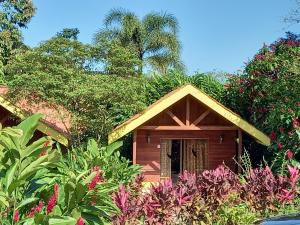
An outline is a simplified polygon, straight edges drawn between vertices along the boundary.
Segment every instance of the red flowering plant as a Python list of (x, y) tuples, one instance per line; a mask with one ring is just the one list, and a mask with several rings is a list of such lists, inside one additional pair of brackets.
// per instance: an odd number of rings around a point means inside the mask
[[(227, 166), (221, 165), (214, 170), (208, 170), (203, 172), (197, 176), (193, 174), (186, 172), (180, 175), (178, 182), (174, 184), (169, 180), (162, 181), (143, 192), (142, 189), (131, 189), (131, 187), (137, 187), (136, 183), (127, 187), (122, 185), (114, 196), (114, 201), (120, 212), (113, 217), (113, 223), (118, 225), (125, 224), (191, 224), (195, 223), (212, 224), (224, 221), (229, 224), (252, 224), (256, 219), (267, 216), (270, 213), (276, 213), (286, 205), (294, 204), (295, 200), (299, 198), (299, 192), (297, 184), (300, 176), (298, 168), (291, 166), (287, 167), (289, 172), (287, 176), (280, 176), (273, 174), (269, 167), (253, 169), (247, 174), (240, 176), (236, 175)], [(251, 215), (248, 216), (242, 215), (246, 208)], [(227, 209), (226, 218), (222, 218), (223, 211)], [(236, 216), (233, 210), (237, 210), (238, 214)]]
[[(294, 160), (300, 161), (300, 157), (298, 154), (300, 150), (300, 132), (299, 128), (300, 116), (300, 37), (294, 34), (287, 33), (287, 37), (279, 40), (269, 46), (265, 45), (253, 59), (247, 63), (243, 74), (232, 77), (228, 80), (225, 99), (226, 104), (231, 108), (270, 136), (272, 142), (268, 152), (265, 153), (265, 158), (270, 162), (275, 162), (272, 168), (278, 171), (282, 168), (286, 168), (286, 164)], [(252, 141), (248, 146), (255, 146)], [(252, 153), (250, 147), (248, 152)]]

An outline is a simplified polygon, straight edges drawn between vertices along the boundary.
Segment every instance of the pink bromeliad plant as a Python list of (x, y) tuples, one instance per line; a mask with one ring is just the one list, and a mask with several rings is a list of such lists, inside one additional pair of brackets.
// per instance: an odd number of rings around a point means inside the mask
[(114, 196), (114, 201), (121, 212), (113, 217), (113, 224), (191, 224), (195, 222), (213, 223), (224, 208), (222, 204), (228, 204), (230, 200), (230, 206), (235, 207), (245, 203), (248, 209), (253, 212), (258, 212), (259, 215), (264, 216), (266, 210), (275, 212), (281, 207), (288, 204), (292, 204), (295, 198), (299, 197), (297, 183), (299, 180), (299, 171), (296, 167), (288, 166), (288, 176), (282, 176), (274, 175), (269, 167), (253, 169), (247, 174), (241, 177), (232, 172), (228, 167), (221, 165), (214, 170), (206, 170), (199, 175), (191, 174), (185, 171), (179, 178), (178, 182), (174, 184), (169, 180), (162, 181), (156, 185), (152, 185), (149, 190), (143, 192), (141, 186), (142, 180), (139, 176), (134, 184), (130, 185), (127, 189), (122, 185)]

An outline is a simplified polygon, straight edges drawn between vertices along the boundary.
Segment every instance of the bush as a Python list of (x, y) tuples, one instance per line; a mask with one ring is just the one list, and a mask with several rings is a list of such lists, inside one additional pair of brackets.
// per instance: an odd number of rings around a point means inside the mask
[(91, 224), (102, 224), (111, 220), (111, 216), (117, 213), (118, 209), (112, 200), (112, 195), (118, 188), (121, 183), (129, 183), (132, 179), (139, 171), (139, 166), (129, 166), (129, 162), (120, 156), (118, 148), (123, 144), (119, 142), (105, 147), (100, 148), (95, 140), (90, 140), (85, 148), (81, 147), (77, 149), (70, 150), (63, 157), (59, 148), (53, 148), (54, 144), (49, 137), (44, 137), (32, 143), (30, 142), (40, 119), (42, 115), (33, 115), (19, 125), (15, 128), (0, 128), (0, 208), (1, 224), (82, 224), (86, 223)]
[(282, 38), (269, 46), (264, 46), (246, 66), (244, 74), (231, 77), (226, 85), (226, 104), (230, 106), (233, 110), (240, 113), (245, 119), (249, 121), (269, 135), (272, 141), (272, 144), (269, 149), (269, 153), (265, 155), (269, 162), (275, 161), (272, 169), (282, 172), (282, 168), (286, 168), (286, 163), (294, 163), (293, 160), (299, 161), (300, 141), (300, 40), (298, 36), (288, 32), (287, 38)]
[(253, 224), (257, 219), (271, 215), (280, 211), (285, 207), (291, 209), (293, 204), (294, 209), (298, 208), (299, 191), (297, 184), (300, 174), (296, 167), (288, 166), (289, 176), (278, 176), (273, 174), (269, 167), (253, 169), (250, 170), (250, 173), (240, 177), (232, 172), (229, 168), (222, 165), (215, 170), (205, 171), (197, 177), (193, 174), (185, 172), (179, 177), (178, 183), (174, 184), (169, 180), (162, 181), (156, 185), (152, 185), (150, 189), (145, 192), (141, 187), (141, 177), (138, 177), (136, 182), (128, 187), (127, 189), (122, 185), (119, 190), (114, 196), (114, 200), (120, 211), (113, 219), (114, 224), (223, 224)]

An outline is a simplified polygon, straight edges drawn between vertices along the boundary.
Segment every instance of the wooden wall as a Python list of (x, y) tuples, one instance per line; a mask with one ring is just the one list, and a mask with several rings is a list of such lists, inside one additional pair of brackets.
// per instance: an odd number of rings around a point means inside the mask
[[(159, 131), (137, 130), (136, 155), (136, 163), (142, 165), (143, 167), (142, 171), (145, 176), (145, 181), (155, 182), (160, 180), (160, 140), (164, 138), (176, 139), (189, 138), (203, 138), (208, 139), (208, 169), (213, 169), (224, 162), (227, 165), (233, 170), (236, 171), (236, 166), (234, 160), (232, 159), (237, 153), (236, 141), (237, 135), (237, 131)], [(220, 135), (223, 135), (224, 137), (223, 143), (220, 143), (219, 140)], [(147, 137), (150, 136), (150, 143), (147, 143)]]

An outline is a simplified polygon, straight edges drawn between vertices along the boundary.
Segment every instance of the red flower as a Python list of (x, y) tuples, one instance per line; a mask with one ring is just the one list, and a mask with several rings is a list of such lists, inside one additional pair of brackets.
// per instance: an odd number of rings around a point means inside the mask
[(276, 140), (277, 137), (275, 132), (273, 130), (270, 135), (270, 139), (273, 141)]
[(50, 145), (50, 141), (46, 141), (43, 146), (45, 148), (49, 146)]
[(255, 57), (255, 60), (262, 60), (266, 57), (265, 56), (261, 54), (257, 54)]
[(294, 118), (292, 121), (292, 125), (294, 128), (298, 128), (300, 125), (300, 123), (298, 119)]
[(41, 211), (43, 207), (43, 202), (41, 201), (39, 201), (39, 204), (31, 209), (27, 216), (30, 218), (34, 216), (37, 212), (41, 212)]
[(96, 172), (96, 174), (89, 185), (88, 190), (91, 190), (95, 188), (98, 183), (102, 181), (102, 178), (100, 170), (93, 171), (93, 169), (91, 170), (94, 172)]
[(278, 143), (278, 148), (280, 151), (283, 147), (283, 144), (282, 143)]
[(53, 209), (55, 206), (56, 205), (58, 196), (59, 188), (58, 184), (55, 184), (54, 187), (54, 192), (52, 196), (50, 198), (48, 202), (47, 209), (47, 214), (51, 213), (53, 210)]
[(242, 89), (241, 87), (239, 90), (240, 93), (243, 93), (244, 91), (243, 87)]
[(77, 220), (76, 225), (84, 225), (85, 223), (82, 217), (81, 217)]
[(284, 132), (284, 128), (282, 127), (279, 128), (279, 129), (282, 134)]
[(298, 103), (297, 101), (297, 106), (299, 106), (300, 108), (300, 100)]
[(289, 159), (291, 159), (293, 156), (294, 154), (289, 148), (286, 153), (286, 157)]
[(18, 222), (20, 218), (19, 210), (16, 210), (14, 213), (13, 217), (13, 221), (16, 222)]

